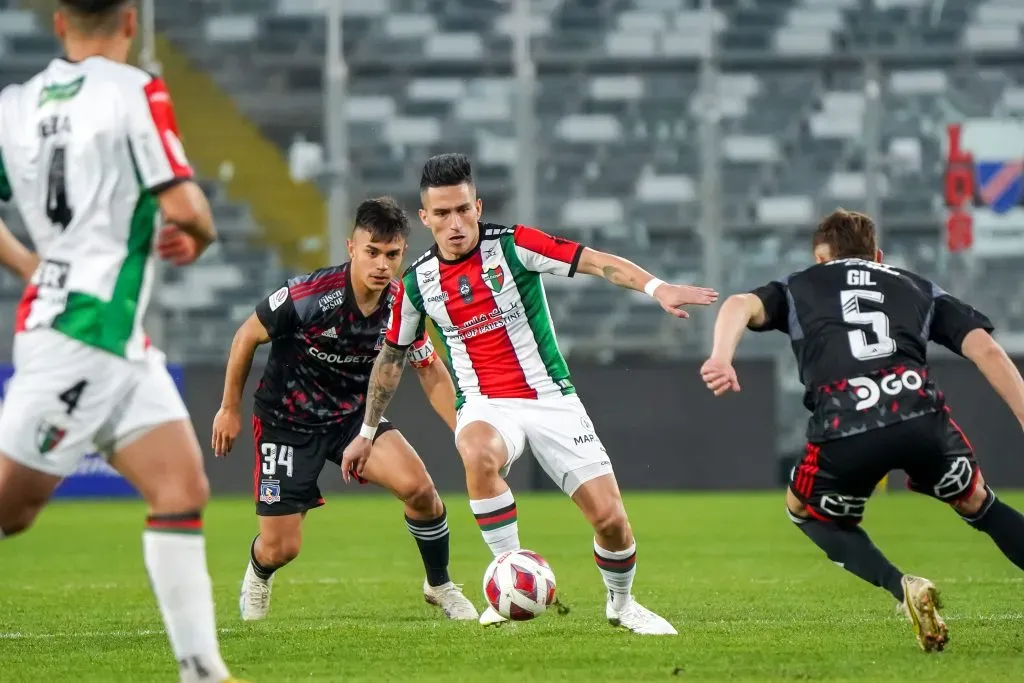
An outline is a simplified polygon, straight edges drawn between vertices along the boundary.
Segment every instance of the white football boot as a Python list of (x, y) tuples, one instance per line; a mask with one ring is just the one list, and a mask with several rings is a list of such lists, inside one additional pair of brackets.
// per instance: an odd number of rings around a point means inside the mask
[(613, 626), (620, 626), (637, 634), (644, 635), (677, 635), (676, 629), (665, 619), (640, 605), (630, 594), (625, 604), (620, 610), (615, 608), (610, 593), (606, 605), (606, 617)]
[(450, 581), (440, 586), (432, 587), (424, 580), (423, 589), (424, 597), (427, 603), (438, 607), (444, 612), (448, 619), (462, 621), (478, 620), (478, 612), (474, 606), (463, 593), (461, 586)]
[(246, 572), (241, 586), (239, 602), (241, 618), (245, 621), (263, 620), (269, 612), (273, 575), (266, 581), (257, 576), (251, 562), (247, 566)]
[(495, 626), (500, 625), (508, 621), (506, 618), (501, 615), (488, 604), (486, 608), (479, 618), (479, 623), (484, 626)]
[(924, 578), (906, 575), (902, 579), (905, 613), (910, 617), (919, 645), (924, 652), (942, 651), (949, 639), (947, 626), (937, 610), (941, 606), (937, 589), (932, 582)]

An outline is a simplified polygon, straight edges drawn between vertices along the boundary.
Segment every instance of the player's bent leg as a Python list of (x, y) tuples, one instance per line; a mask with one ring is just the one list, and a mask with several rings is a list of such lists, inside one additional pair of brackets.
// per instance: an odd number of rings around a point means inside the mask
[(859, 525), (859, 517), (846, 520), (830, 520), (825, 515), (810, 508), (789, 488), (786, 492), (786, 507), (790, 520), (817, 546), (821, 549), (832, 562), (871, 584), (888, 590), (898, 602), (904, 602), (903, 573), (888, 561)]
[(423, 463), (405, 438), (395, 429), (391, 429), (375, 438), (372, 454), (363, 472), (363, 478), (387, 489), (404, 503), (406, 525), (417, 544), (426, 572), (423, 588), (424, 596), (427, 602), (440, 608), (448, 618), (455, 620), (475, 620), (479, 617), (475, 608), (449, 576), (450, 539), (446, 510)]
[(643, 635), (676, 635), (677, 631), (668, 621), (639, 604), (632, 596), (631, 591), (636, 571), (636, 545), (615, 477), (604, 468), (604, 474), (581, 481), (573, 490), (567, 491), (595, 531), (594, 546), (594, 558), (608, 592), (606, 615), (610, 623)]
[(465, 467), (471, 508), (484, 539), (494, 556), (506, 552), (520, 549), (516, 504), (512, 492), (500, 473), (510, 461), (510, 449), (503, 434), (488, 422), (474, 421), (458, 428), (456, 445)]
[(211, 580), (207, 568), (201, 513), (208, 499), (209, 487), (202, 465), (200, 448), (191, 424), (186, 420), (176, 420), (121, 436), (113, 447), (112, 465), (136, 487), (150, 508), (143, 540), (145, 562), (173, 650), (179, 663), (181, 681), (229, 681), (229, 673), (221, 657), (217, 638)]
[(28, 467), (0, 452), (0, 539), (18, 534), (28, 529), (45, 505), (54, 491), (61, 481), (61, 477), (39, 471)]
[(970, 526), (989, 535), (1006, 557), (1020, 569), (1024, 569), (1024, 516), (1019, 512), (998, 499), (993, 490), (986, 484), (982, 473), (978, 469), (971, 493), (950, 504)]
[(241, 586), (239, 598), (239, 606), (241, 618), (246, 621), (263, 620), (269, 612), (273, 580), (276, 571), (297, 558), (301, 549), (302, 539), (302, 525), (305, 513), (288, 514), (258, 517), (260, 532), (253, 540), (250, 547), (250, 557)]

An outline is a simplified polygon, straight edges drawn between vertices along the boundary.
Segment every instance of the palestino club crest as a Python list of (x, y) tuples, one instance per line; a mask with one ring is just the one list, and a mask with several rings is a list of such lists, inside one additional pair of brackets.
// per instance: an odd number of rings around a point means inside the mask
[(488, 269), (482, 273), (482, 280), (491, 290), (497, 293), (501, 291), (505, 281), (505, 274), (502, 266), (499, 265)]
[(67, 430), (54, 424), (44, 420), (37, 426), (36, 433), (36, 441), (40, 454), (47, 454), (58, 446), (67, 434)]

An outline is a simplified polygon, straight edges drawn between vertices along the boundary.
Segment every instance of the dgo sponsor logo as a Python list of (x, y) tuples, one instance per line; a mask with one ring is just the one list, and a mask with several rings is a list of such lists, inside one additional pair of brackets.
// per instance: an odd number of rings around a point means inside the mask
[(859, 399), (854, 409), (861, 410), (868, 409), (878, 404), (883, 394), (891, 397), (896, 396), (904, 391), (916, 391), (922, 388), (924, 381), (920, 374), (914, 370), (909, 370), (900, 375), (889, 375), (877, 381), (867, 377), (851, 378), (849, 382), (855, 396)]

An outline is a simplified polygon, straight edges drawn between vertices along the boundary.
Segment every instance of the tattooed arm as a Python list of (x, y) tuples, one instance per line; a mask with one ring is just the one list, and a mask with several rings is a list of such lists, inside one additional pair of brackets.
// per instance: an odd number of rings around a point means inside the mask
[(680, 307), (687, 305), (706, 305), (716, 302), (718, 293), (711, 289), (700, 287), (670, 284), (656, 278), (644, 269), (628, 260), (612, 254), (584, 248), (577, 268), (577, 272), (598, 276), (620, 287), (646, 293), (658, 301), (662, 308), (671, 314), (681, 318), (686, 318), (690, 315)]
[(399, 384), (407, 357), (406, 349), (401, 349), (385, 344), (379, 353), (372, 369), (367, 396), (367, 403), (364, 418), (364, 428), (376, 428), (379, 423)]
[(359, 435), (351, 441), (344, 451), (341, 465), (343, 480), (348, 484), (352, 475), (361, 476), (366, 463), (372, 452), (373, 438), (379, 423), (399, 384), (407, 355), (407, 349), (386, 343), (380, 352), (374, 364), (370, 378), (363, 424)]

